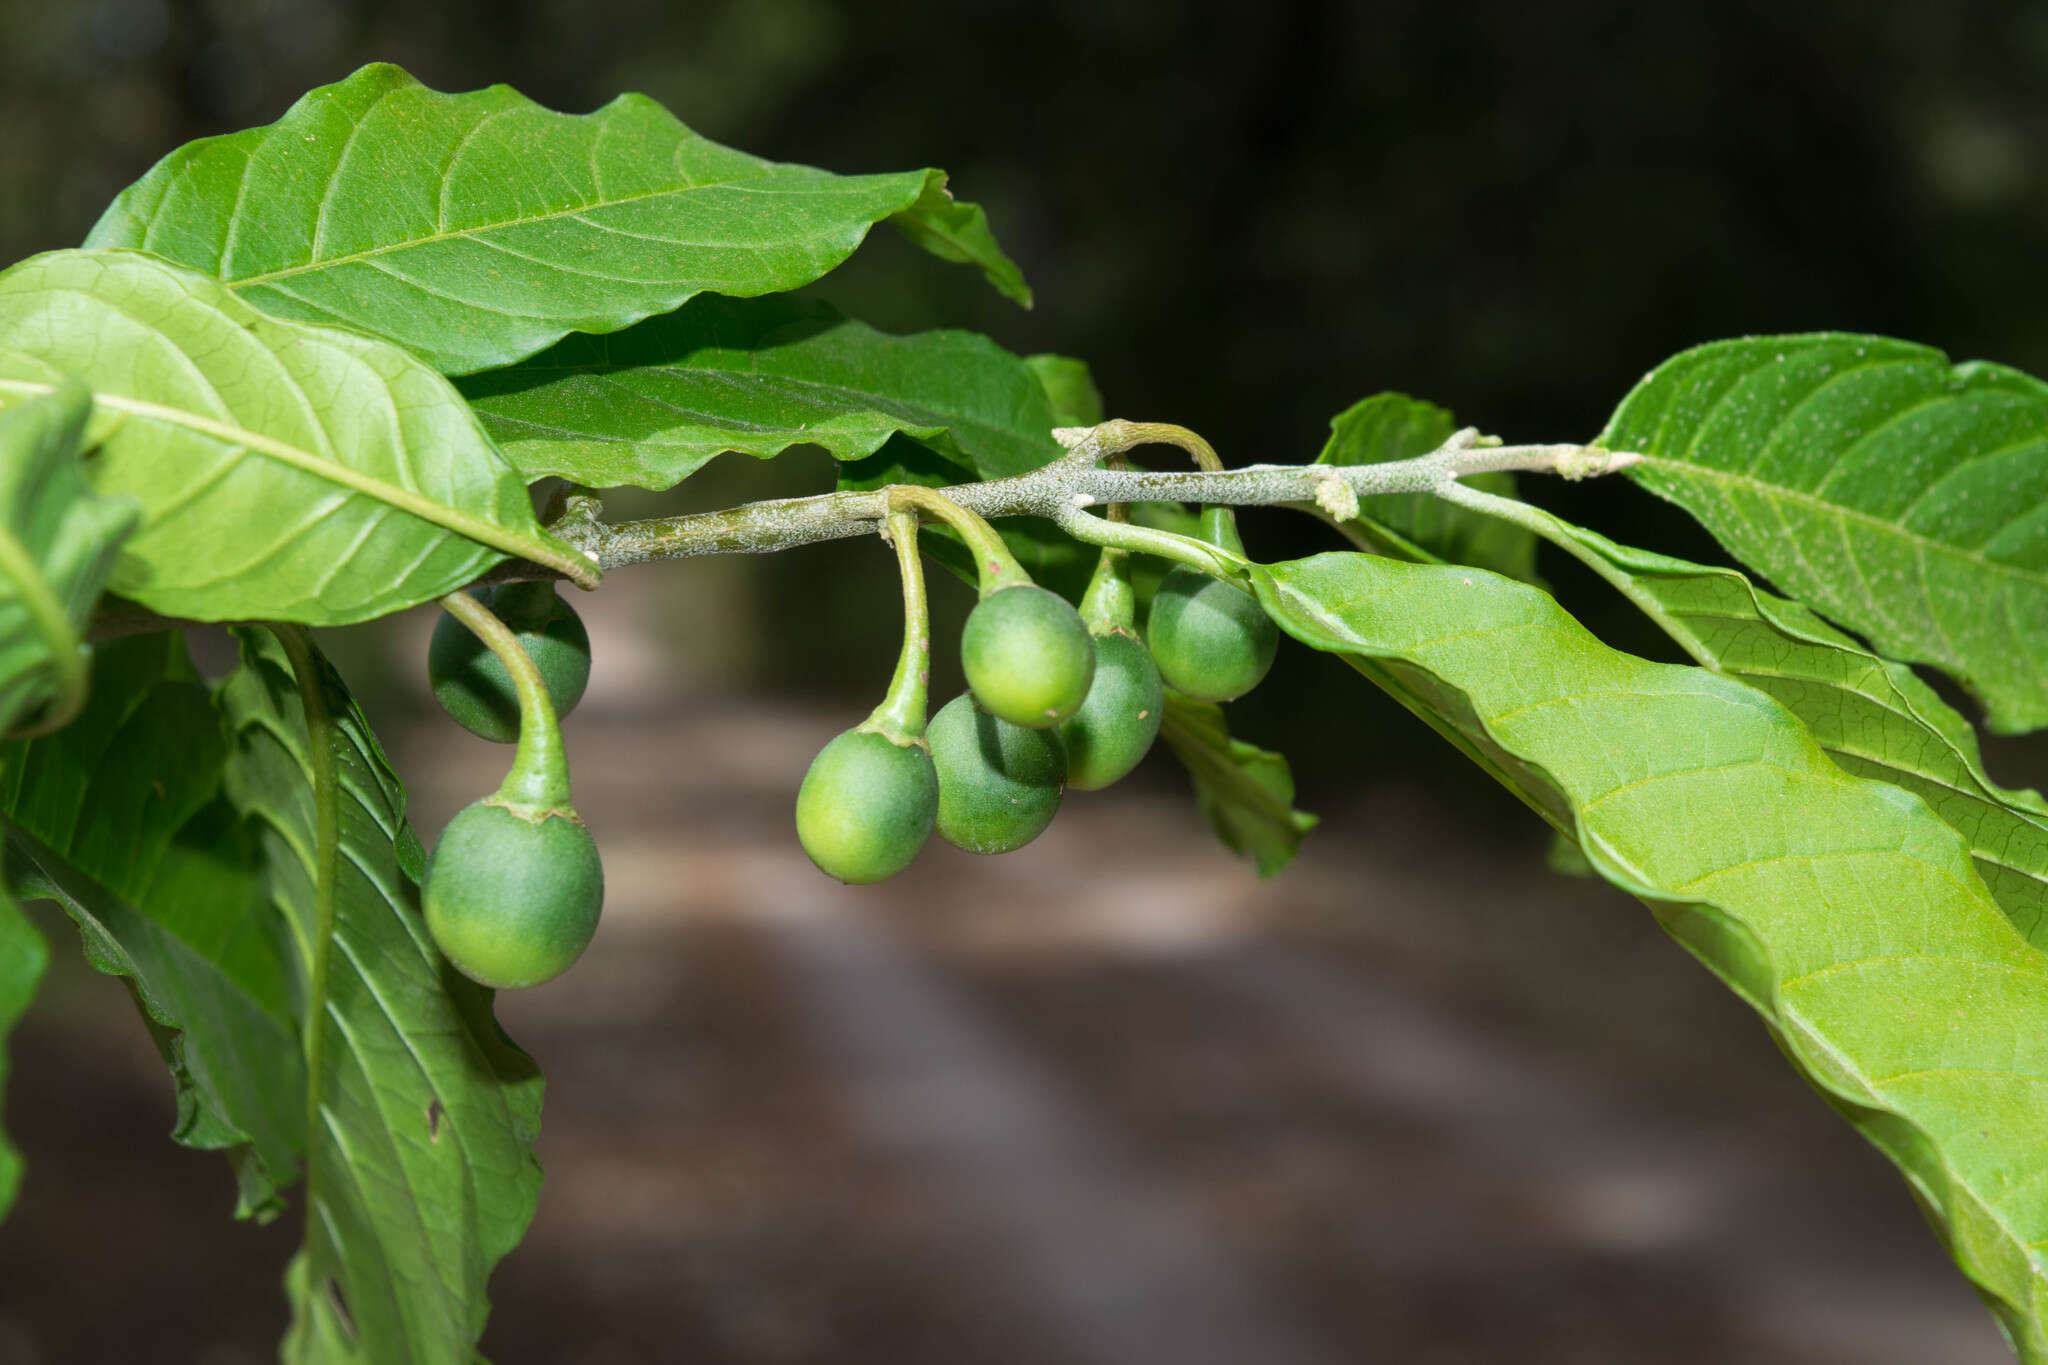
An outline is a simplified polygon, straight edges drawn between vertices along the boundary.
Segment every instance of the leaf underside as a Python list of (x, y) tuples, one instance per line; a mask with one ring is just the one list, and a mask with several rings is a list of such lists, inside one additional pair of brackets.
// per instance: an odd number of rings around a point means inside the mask
[(2048, 633), (2048, 385), (2010, 368), (1984, 363), (1951, 365), (1939, 351), (1875, 336), (1819, 334), (1734, 340), (1686, 351), (1648, 374), (1619, 407), (1598, 441), (1648, 456), (1627, 473), (1643, 486), (1687, 508), (1729, 551), (1787, 593), (1867, 638), (1887, 657), (1932, 664), (1957, 677), (1984, 703), (1992, 728), (2011, 733), (2048, 725), (2048, 669), (2041, 666)]
[(549, 112), (506, 86), (452, 95), (431, 90), (394, 65), (376, 64), (306, 94), (275, 124), (186, 144), (122, 193), (86, 238), (88, 247), (139, 247), (222, 280), (252, 305), (274, 316), (344, 325), (399, 343), (447, 374), (471, 373), (518, 361), (572, 332), (611, 332), (677, 307), (704, 290), (745, 297), (798, 288), (839, 265), (878, 221), (893, 220), (921, 245), (948, 260), (972, 262), (1004, 293), (1027, 305), (1030, 295), (1015, 265), (998, 249), (977, 206), (951, 201), (939, 171), (849, 176), (752, 157), (703, 139), (646, 96), (624, 95), (588, 116)]
[(894, 337), (844, 317), (820, 302), (787, 298), (740, 300), (705, 294), (674, 313), (609, 336), (575, 336), (519, 365), (464, 379), (459, 387), (528, 480), (554, 474), (594, 488), (628, 485), (657, 490), (674, 486), (720, 453), (732, 451), (767, 458), (804, 443), (820, 446), (841, 462), (863, 459), (900, 433), (982, 478), (1026, 473), (1060, 455), (1045, 391), (1029, 364), (976, 334), (949, 330)]
[(202, 620), (277, 619), (339, 625), (400, 610), (453, 591), (511, 553), (587, 575), (587, 561), (538, 527), (524, 484), (447, 381), (394, 346), (352, 333), (267, 318), (203, 276), (131, 251), (64, 251), (31, 258), (0, 275), (0, 409), (52, 392), (62, 371), (87, 383), (95, 403), (87, 477), (98, 493), (135, 499), (143, 520), (115, 566), (111, 588), (167, 615)]
[[(363, 1361), (383, 1365), (427, 1365), (471, 1359), (487, 1313), (486, 1280), (495, 1263), (518, 1242), (536, 1207), (542, 1173), (531, 1148), (538, 1127), (541, 1079), (530, 1059), (506, 1039), (491, 1016), (491, 994), (447, 967), (429, 940), (418, 902), (419, 846), (404, 818), (404, 792), (340, 680), (321, 663), (325, 702), (334, 720), (340, 838), (319, 1129), (310, 1136), (307, 1239), (293, 1268), (295, 1323), (286, 1358), (301, 1362)], [(269, 896), (293, 932), (302, 967), (309, 965), (314, 924), (315, 804), (304, 709), (290, 666), (274, 635), (255, 628), (241, 630), (242, 663), (220, 688), (219, 701), (232, 735), (225, 780), (229, 799), (256, 827), (267, 867)]]
[(1317, 825), (1319, 817), (1293, 809), (1294, 783), (1286, 757), (1230, 737), (1221, 706), (1189, 699), (1169, 689), (1159, 735), (1192, 777), (1199, 809), (1225, 847), (1252, 860), (1261, 878), (1273, 876), (1292, 862), (1305, 835)]
[(1600, 875), (1646, 900), (1662, 924), (1762, 1014), (1795, 1064), (1901, 1169), (1966, 1271), (2030, 1363), (2048, 1360), (2048, 1145), (2048, 961), (2019, 935), (1978, 878), (1962, 838), (1911, 793), (1842, 772), (1794, 716), (1757, 689), (1702, 669), (1647, 662), (1606, 648), (1541, 591), (1462, 567), (1413, 566), (1362, 554), (1329, 554), (1272, 567), (1259, 581), (1261, 599), (1285, 631), (1391, 684), (1577, 842)]

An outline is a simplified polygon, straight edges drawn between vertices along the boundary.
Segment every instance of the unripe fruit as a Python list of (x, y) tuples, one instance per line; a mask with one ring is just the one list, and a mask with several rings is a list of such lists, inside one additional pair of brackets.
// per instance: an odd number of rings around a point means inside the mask
[(1222, 702), (1241, 696), (1261, 681), (1275, 660), (1279, 631), (1248, 590), (1184, 566), (1175, 568), (1163, 579), (1152, 600), (1146, 638), (1165, 684), (1196, 700)]
[(881, 881), (904, 869), (915, 857), (933, 830), (940, 790), (930, 754), (918, 745), (898, 745), (879, 733), (855, 729), (836, 736), (815, 757), (802, 782), (796, 802), (797, 831), (804, 850), (821, 870), (845, 883), (864, 884)]
[(1048, 826), (1059, 806), (1066, 769), (1064, 746), (1056, 729), (1034, 729), (1012, 724), (978, 707), (973, 696), (964, 694), (941, 708), (926, 730), (939, 785), (937, 830), (945, 840), (969, 852), (991, 854), (1013, 851), (1032, 841)]
[(1094, 636), (1096, 663), (1093, 682), (1081, 709), (1059, 727), (1067, 758), (1067, 785), (1080, 790), (1101, 790), (1126, 776), (1148, 752), (1160, 729), (1164, 702), (1161, 672), (1142, 643), (1121, 631)]
[(1057, 593), (1025, 583), (996, 591), (976, 605), (962, 631), (961, 653), (968, 686), (986, 711), (1015, 725), (1037, 729), (1056, 725), (1080, 708), (1092, 681), (1095, 659), (1091, 638), (1076, 609)]
[(595, 843), (581, 821), (556, 815), (535, 822), (487, 799), (466, 807), (447, 823), (428, 862), (422, 885), (422, 902), (429, 931), (443, 954), (461, 973), (486, 986), (512, 988), (536, 985), (560, 975), (579, 958), (596, 930), (603, 898), (603, 875)]
[[(511, 677), (499, 658), (461, 622), (443, 612), (435, 627), (428, 653), (428, 674), (436, 699), (452, 718), (475, 735), (499, 743), (516, 743), (519, 730), (519, 708)], [(557, 717), (566, 717), (583, 695), (590, 674), (590, 643), (579, 615), (546, 584), (504, 584), (479, 589), (473, 594), (512, 630), (544, 679)]]

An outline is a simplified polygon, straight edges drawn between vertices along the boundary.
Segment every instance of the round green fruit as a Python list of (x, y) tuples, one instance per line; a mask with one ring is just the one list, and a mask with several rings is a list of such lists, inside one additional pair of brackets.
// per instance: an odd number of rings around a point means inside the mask
[(489, 800), (467, 806), (448, 823), (428, 861), (421, 891), (428, 929), (443, 954), (462, 974), (489, 987), (514, 988), (536, 985), (562, 974), (579, 958), (596, 930), (603, 898), (603, 874), (595, 842), (581, 821), (556, 814), (535, 822)]
[[(566, 716), (583, 696), (590, 674), (590, 643), (584, 626), (574, 609), (556, 594), (551, 584), (507, 584), (478, 589), (473, 595), (506, 623), (541, 673), (558, 718)], [(464, 728), (489, 741), (515, 743), (519, 732), (519, 706), (510, 674), (492, 651), (459, 621), (443, 612), (435, 627), (428, 653), (428, 674), (436, 700)]]
[(1151, 652), (1166, 685), (1194, 699), (1215, 702), (1231, 700), (1251, 690), (1269, 672), (1278, 648), (1278, 629), (1248, 590), (1182, 565), (1166, 575), (1152, 598), (1147, 634)]
[(800, 786), (796, 804), (797, 831), (804, 850), (821, 870), (845, 883), (876, 883), (898, 873), (915, 858), (932, 831), (941, 795), (931, 756), (921, 745), (898, 745), (880, 733), (855, 729), (836, 736), (815, 757)]
[(1036, 729), (1055, 726), (1079, 709), (1089, 690), (1096, 661), (1091, 639), (1076, 608), (1054, 592), (1026, 583), (999, 590), (977, 604), (966, 621), (960, 642), (963, 666), (972, 694), (990, 714), (1016, 725)]
[(1081, 708), (1059, 728), (1067, 756), (1067, 785), (1080, 790), (1101, 790), (1126, 776), (1148, 752), (1160, 730), (1164, 701), (1161, 673), (1145, 646), (1132, 635), (1120, 632), (1094, 636), (1096, 663), (1092, 686)]
[(945, 840), (971, 853), (992, 854), (1012, 851), (1031, 842), (1049, 825), (1059, 807), (1066, 770), (1065, 748), (1056, 729), (1035, 729), (1013, 724), (980, 708), (972, 695), (962, 694), (940, 710), (926, 730), (938, 781), (937, 830)]

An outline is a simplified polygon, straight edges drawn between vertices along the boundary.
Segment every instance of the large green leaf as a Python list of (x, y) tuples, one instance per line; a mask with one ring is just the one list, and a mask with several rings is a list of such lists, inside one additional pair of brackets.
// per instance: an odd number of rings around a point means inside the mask
[[(484, 1284), (492, 1267), (519, 1239), (535, 1209), (542, 1174), (531, 1147), (538, 1127), (541, 1081), (536, 1067), (501, 1032), (491, 1015), (491, 994), (449, 969), (432, 945), (419, 909), (417, 883), (424, 856), (404, 817), (404, 791), (339, 678), (316, 656), (318, 714), (327, 717), (336, 782), (337, 871), (325, 998), (322, 1064), (315, 1077), (319, 1123), (309, 1141), (307, 1239), (293, 1270), (295, 1321), (285, 1354), (295, 1362), (365, 1361), (380, 1365), (429, 1365), (470, 1360), (488, 1310)], [(315, 770), (306, 705), (283, 647), (269, 631), (243, 630), (241, 664), (218, 692), (233, 738), (225, 776), (229, 800), (259, 828), (271, 898), (291, 928), (303, 975), (312, 980), (319, 919), (315, 879), (320, 835)]]
[(1762, 1014), (1790, 1058), (1850, 1120), (1901, 1167), (1964, 1270), (1987, 1297), (2027, 1361), (2048, 1358), (2048, 960), (2021, 937), (1986, 890), (1959, 835), (1910, 792), (1842, 772), (1792, 714), (1757, 689), (1699, 668), (1650, 663), (1606, 648), (1539, 590), (1467, 568), (1411, 565), (1373, 556), (1329, 553), (1257, 574), (1262, 601), (1286, 631), (1403, 690), (1577, 842), (1600, 875), (1646, 900), (1662, 924)]
[(976, 334), (950, 330), (894, 337), (842, 316), (821, 302), (788, 298), (740, 300), (706, 294), (674, 313), (609, 336), (576, 336), (519, 365), (467, 378), (459, 386), (526, 478), (559, 475), (586, 485), (668, 489), (722, 452), (733, 451), (766, 458), (799, 444), (818, 445), (843, 462), (867, 458), (898, 432), (985, 478), (1026, 472), (1060, 455), (1045, 390), (1029, 364)]
[(972, 262), (1006, 295), (1029, 304), (1020, 271), (997, 247), (977, 206), (952, 201), (937, 170), (842, 177), (809, 167), (766, 161), (708, 142), (645, 96), (625, 95), (589, 116), (554, 114), (504, 86), (456, 95), (432, 91), (395, 66), (377, 64), (308, 93), (273, 125), (194, 142), (176, 150), (117, 198), (87, 239), (88, 247), (139, 247), (224, 280), (250, 303), (275, 316), (347, 325), (400, 343), (447, 373), (470, 373), (528, 357), (570, 332), (610, 332), (675, 308), (703, 290), (744, 297), (797, 288), (838, 265), (885, 218), (944, 259)]
[(113, 567), (115, 550), (133, 528), (138, 510), (128, 499), (99, 497), (87, 490), (79, 460), (91, 407), (90, 392), (81, 384), (66, 381), (52, 393), (0, 410), (0, 732), (11, 727), (33, 708), (55, 699), (42, 721), (51, 727), (68, 720), (82, 703), (87, 671), (80, 633)]
[(1317, 825), (1318, 817), (1293, 809), (1294, 783), (1286, 758), (1230, 736), (1221, 706), (1190, 699), (1168, 690), (1160, 736), (1193, 779), (1198, 807), (1220, 840), (1234, 852), (1252, 859), (1260, 877), (1273, 876), (1292, 862), (1303, 837)]
[[(1371, 495), (1359, 499), (1361, 516), (1356, 524), (1378, 547), (1410, 558), (1433, 558), (1480, 567), (1526, 581), (1535, 581), (1535, 539), (1526, 529), (1465, 509), (1429, 493)], [(1440, 407), (1392, 391), (1366, 398), (1332, 419), (1330, 436), (1316, 463), (1351, 466), (1411, 459), (1437, 449), (1457, 431), (1452, 413)], [(1482, 491), (1512, 498), (1517, 490), (1513, 473), (1497, 472), (1465, 477), (1465, 483)]]
[[(4, 1097), (8, 1063), (5, 1045), (10, 1032), (30, 1003), (48, 961), (48, 947), (34, 925), (28, 921), (0, 881), (0, 1097)], [(0, 1129), (0, 1220), (4, 1218), (11, 1207), (21, 1182), (22, 1163), (19, 1151), (7, 1140), (4, 1129)]]
[(252, 845), (219, 795), (226, 744), (209, 692), (185, 659), (181, 637), (167, 633), (101, 644), (96, 653), (89, 701), (76, 722), (53, 735), (0, 747), (0, 813), (20, 894), (57, 901), (78, 924), (90, 959), (100, 970), (126, 977), (178, 1087), (177, 1140), (193, 1147), (226, 1149), (238, 1177), (242, 1211), (268, 1216), (280, 1207), (278, 1191), (296, 1177), (304, 1123), (304, 1078), (296, 1020), (297, 985), (281, 925), (263, 897)]
[(1939, 351), (1873, 336), (1821, 334), (1726, 341), (1685, 352), (1652, 371), (1625, 399), (1598, 440), (1648, 457), (1628, 471), (1640, 484), (1688, 508), (1732, 553), (1790, 594), (1871, 640), (1887, 656), (1933, 664), (1955, 675), (1985, 704), (1993, 728), (2013, 732), (2048, 725), (2048, 669), (2041, 666), (2041, 642), (2048, 637), (2048, 385), (2009, 368), (1983, 363), (1951, 365)]
[(447, 381), (397, 348), (353, 333), (267, 318), (206, 277), (131, 251), (63, 251), (32, 258), (0, 274), (0, 409), (57, 391), (61, 371), (90, 385), (95, 407), (88, 478), (99, 493), (135, 498), (143, 520), (115, 567), (111, 587), (163, 613), (200, 620), (281, 619), (332, 624), (366, 619), (443, 596), (511, 554), (589, 579), (589, 561), (539, 528), (524, 484)]
[(1524, 505), (1516, 513), (1583, 561), (1645, 610), (1693, 659), (1768, 692), (1801, 719), (1836, 763), (1849, 772), (1892, 782), (1916, 794), (1966, 839), (1980, 875), (2011, 921), (2036, 946), (2048, 951), (2048, 804), (2035, 791), (2001, 788), (1986, 775), (1975, 733), (1967, 722), (1908, 667), (1873, 654), (1802, 606), (1762, 591), (1736, 570), (1706, 566), (1622, 545)]

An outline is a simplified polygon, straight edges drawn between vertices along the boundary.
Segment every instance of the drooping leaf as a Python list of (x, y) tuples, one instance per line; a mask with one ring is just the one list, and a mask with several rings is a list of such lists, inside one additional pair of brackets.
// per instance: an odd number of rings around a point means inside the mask
[(45, 396), (0, 409), (0, 733), (11, 728), (34, 708), (55, 699), (41, 723), (52, 727), (66, 722), (82, 704), (87, 668), (80, 632), (111, 572), (117, 547), (133, 528), (138, 510), (129, 499), (98, 497), (87, 490), (79, 460), (92, 402), (85, 386), (69, 380)]
[[(7, 1037), (30, 1003), (48, 962), (48, 948), (42, 937), (10, 896), (4, 883), (0, 881), (0, 1098), (4, 1098), (8, 1070)], [(22, 1174), (22, 1157), (0, 1127), (0, 1220), (4, 1220), (18, 1192)]]
[(0, 814), (19, 895), (56, 901), (76, 920), (92, 964), (126, 979), (174, 1078), (179, 1106), (173, 1137), (190, 1147), (225, 1149), (237, 1173), (241, 1212), (267, 1217), (282, 1207), (278, 1192), (296, 1177), (304, 1125), (304, 1077), (296, 1019), (297, 982), (282, 927), (263, 897), (253, 847), (219, 794), (227, 745), (208, 690), (186, 661), (181, 637), (166, 633), (105, 643), (96, 649), (90, 698), (77, 721), (52, 735), (0, 747)]
[(1047, 397), (1055, 427), (1081, 427), (1097, 425), (1105, 420), (1104, 401), (1087, 364), (1080, 359), (1042, 352), (1025, 358), (1025, 363), (1038, 379)]
[(1053, 417), (1036, 376), (1024, 361), (976, 334), (946, 330), (894, 337), (844, 317), (820, 302), (780, 297), (740, 301), (707, 294), (671, 314), (609, 336), (574, 336), (522, 364), (465, 379), (459, 386), (528, 480), (554, 474), (591, 486), (672, 487), (723, 451), (767, 458), (796, 445), (818, 445), (843, 462), (871, 456), (898, 432), (985, 478), (1024, 473), (1058, 456)]
[(1785, 1051), (1827, 1097), (1903, 1170), (1965, 1271), (1985, 1295), (2028, 1362), (2048, 1361), (2048, 959), (2022, 939), (1983, 886), (1961, 837), (1910, 792), (1842, 772), (1792, 714), (1757, 689), (1699, 668), (1651, 663), (1604, 647), (1541, 591), (1468, 568), (1409, 565), (1371, 555), (1326, 554), (1256, 574), (1262, 600), (1285, 631), (1413, 697), (1560, 828), (1572, 833), (1599, 875), (1646, 900), (1663, 925), (1764, 1016)]
[[(1428, 493), (1372, 495), (1360, 498), (1360, 527), (1381, 548), (1411, 558), (1429, 557), (1472, 565), (1530, 582), (1536, 581), (1534, 537), (1523, 528), (1473, 512)], [(1330, 437), (1316, 463), (1351, 467), (1415, 458), (1439, 448), (1458, 429), (1450, 411), (1393, 391), (1368, 397), (1332, 419)], [(1512, 497), (1516, 487), (1513, 473), (1496, 472), (1467, 476), (1463, 482), (1482, 491)]]
[(1987, 776), (1971, 725), (1908, 668), (1870, 652), (1802, 606), (1756, 588), (1737, 570), (1706, 566), (1622, 545), (1531, 507), (1523, 512), (1644, 609), (1695, 660), (1767, 692), (1800, 718), (1837, 764), (1852, 773), (1894, 783), (1914, 793), (1963, 835), (1987, 887), (2016, 927), (2037, 947), (2048, 950), (2048, 805), (2036, 791), (2002, 788)]
[(1956, 676), (1984, 703), (1994, 730), (2019, 731), (2048, 725), (2048, 668), (2043, 668), (2041, 641), (2048, 638), (2048, 385), (2012, 369), (1985, 363), (1951, 365), (1939, 351), (1875, 336), (1820, 334), (1725, 341), (1685, 352), (1652, 371), (1620, 404), (1599, 443), (1648, 457), (1627, 471), (1637, 482), (1693, 512), (1729, 551), (1792, 596), (1869, 639), (1885, 656), (1932, 664)]
[(334, 624), (366, 619), (442, 596), (511, 554), (590, 580), (589, 561), (538, 527), (524, 484), (447, 381), (395, 347), (347, 331), (268, 319), (206, 277), (131, 251), (64, 251), (32, 258), (0, 274), (0, 409), (54, 392), (66, 372), (90, 386), (95, 407), (90, 439), (99, 445), (86, 473), (96, 492), (136, 499), (143, 519), (112, 573), (111, 588), (167, 615), (203, 620), (278, 619)]
[(1016, 266), (997, 248), (978, 207), (952, 201), (937, 170), (842, 177), (809, 167), (766, 161), (708, 142), (645, 96), (626, 95), (588, 116), (551, 113), (504, 85), (456, 95), (432, 91), (395, 66), (375, 64), (303, 96), (277, 123), (181, 146), (119, 196), (87, 238), (88, 247), (139, 247), (220, 279), (264, 313), (303, 321), (339, 323), (400, 343), (447, 374), (471, 373), (523, 359), (571, 332), (609, 332), (674, 309), (704, 290), (746, 297), (801, 287), (843, 262), (877, 221), (890, 220), (943, 259), (975, 263), (999, 291), (1027, 306), (1031, 297)]
[(1221, 707), (1168, 691), (1160, 736), (1193, 778), (1198, 807), (1222, 842), (1234, 852), (1252, 859), (1261, 878), (1282, 871), (1293, 859), (1304, 836), (1318, 824), (1318, 817), (1293, 809), (1294, 783), (1285, 757), (1230, 737)]
[[(317, 1078), (321, 1125), (310, 1135), (307, 1239), (293, 1268), (295, 1322), (285, 1355), (301, 1365), (347, 1361), (415, 1365), (470, 1360), (488, 1309), (484, 1284), (493, 1265), (519, 1240), (534, 1211), (542, 1173), (531, 1149), (538, 1125), (541, 1081), (535, 1066), (501, 1032), (491, 1015), (491, 994), (448, 968), (432, 945), (418, 905), (419, 844), (405, 820), (403, 789), (339, 678), (317, 658), (321, 707), (332, 726), (339, 836), (333, 942), (328, 964), (323, 1063)], [(253, 628), (241, 631), (242, 663), (220, 688), (219, 702), (233, 733), (225, 777), (229, 800), (259, 828), (270, 898), (292, 928), (301, 968), (310, 980), (315, 930), (316, 791), (306, 706), (278, 638)]]

